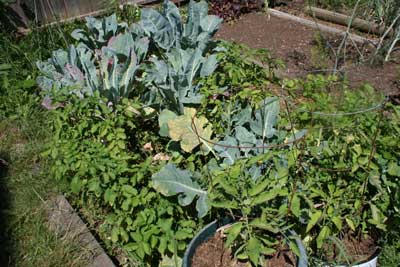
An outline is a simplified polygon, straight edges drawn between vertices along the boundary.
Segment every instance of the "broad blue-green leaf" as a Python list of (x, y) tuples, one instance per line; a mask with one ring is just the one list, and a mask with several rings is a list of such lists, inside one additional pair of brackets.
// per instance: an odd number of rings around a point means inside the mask
[(192, 43), (196, 43), (198, 35), (199, 35), (200, 31), (200, 22), (201, 18), (208, 15), (208, 7), (207, 3), (203, 1), (199, 2), (194, 2), (196, 1), (191, 0), (188, 7), (188, 17), (187, 22), (184, 28), (184, 36), (189, 39)]
[(247, 108), (241, 109), (240, 113), (237, 114), (233, 116), (232, 120), (235, 124), (235, 125), (239, 126), (243, 126), (243, 124), (248, 123), (252, 120), (251, 119), (252, 110), (250, 106), (245, 107)]
[(153, 186), (158, 192), (166, 196), (173, 196), (178, 195), (178, 198), (180, 205), (185, 206), (190, 205), (194, 200), (197, 196), (196, 207), (199, 217), (204, 217), (207, 213), (209, 209), (207, 204), (207, 200), (208, 196), (207, 191), (202, 190), (198, 183), (194, 181), (191, 173), (186, 170), (182, 170), (178, 169), (175, 165), (171, 164), (167, 164), (157, 173), (152, 176)]
[(252, 131), (263, 138), (270, 138), (274, 136), (276, 130), (273, 128), (276, 124), (279, 113), (279, 103), (278, 98), (274, 97), (270, 97), (260, 102), (260, 109), (256, 111), (255, 120), (250, 122), (250, 127)]
[(85, 44), (88, 48), (93, 49), (99, 49), (107, 43), (110, 38), (117, 35), (117, 33), (121, 31), (127, 27), (126, 23), (118, 24), (117, 19), (115, 13), (110, 16), (99, 19), (92, 17), (86, 17), (86, 26), (87, 30), (79, 29), (74, 30), (71, 35), (76, 40)]
[(127, 57), (130, 55), (131, 50), (133, 50), (134, 46), (134, 41), (132, 35), (128, 33), (124, 33), (126, 34), (120, 34), (115, 37), (112, 38), (108, 43), (108, 47), (112, 50), (117, 54), (121, 54)]
[(216, 33), (223, 20), (217, 16), (213, 15), (209, 15), (201, 18), (200, 25), (202, 30), (206, 32), (211, 36), (215, 33)]
[(285, 143), (291, 143), (298, 140), (302, 138), (306, 135), (307, 131), (308, 130), (302, 129), (304, 130), (297, 131), (293, 134), (291, 131), (288, 133), (288, 137), (285, 139)]
[(256, 138), (254, 134), (250, 132), (245, 128), (241, 126), (237, 126), (235, 129), (235, 136), (236, 138), (239, 142), (241, 146), (248, 146), (255, 145), (256, 143)]
[(218, 63), (217, 56), (215, 53), (214, 55), (212, 55), (203, 60), (202, 66), (201, 68), (200, 75), (201, 77), (205, 77), (210, 75), (214, 72), (217, 67)]
[(151, 36), (151, 37), (157, 44), (157, 45), (166, 50), (169, 50), (173, 45), (175, 40), (175, 36), (171, 25), (168, 20), (164, 16), (154, 9), (150, 8), (145, 8), (141, 10), (141, 23), (143, 28), (147, 35)]
[(163, 14), (168, 21), (171, 26), (173, 36), (175, 37), (174, 40), (174, 44), (176, 44), (177, 48), (180, 48), (180, 42), (183, 29), (182, 20), (179, 10), (173, 2), (169, 1), (164, 1), (163, 6)]
[(218, 152), (220, 157), (224, 158), (224, 163), (228, 164), (229, 165), (233, 165), (235, 161), (239, 158), (240, 158), (240, 150), (237, 148), (238, 144), (235, 138), (228, 136), (226, 136), (224, 140), (219, 142), (215, 145), (214, 146), (214, 150)]

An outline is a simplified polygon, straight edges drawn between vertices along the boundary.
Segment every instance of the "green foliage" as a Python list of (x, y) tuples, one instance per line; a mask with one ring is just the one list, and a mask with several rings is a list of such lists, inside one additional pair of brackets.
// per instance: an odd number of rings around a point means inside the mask
[[(22, 121), (28, 118), (31, 114), (32, 110), (37, 104), (36, 97), (30, 92), (35, 89), (35, 81), (31, 79), (22, 80), (17, 80), (13, 77), (7, 73), (2, 73), (4, 74), (0, 74), (0, 121), (7, 118), (18, 121)], [(7, 67), (4, 64), (3, 67)]]
[(214, 54), (203, 58), (201, 48), (183, 50), (174, 49), (165, 54), (166, 59), (162, 60), (151, 58), (153, 65), (148, 71), (146, 78), (150, 90), (144, 95), (147, 103), (168, 108), (183, 115), (184, 106), (196, 104), (200, 105), (203, 96), (199, 93), (200, 84), (194, 84), (197, 79), (208, 76), (213, 73), (217, 66), (217, 60)]
[(379, 263), (381, 266), (390, 267), (396, 267), (398, 264), (398, 259), (400, 251), (399, 243), (398, 235), (395, 235), (393, 239), (393, 237), (385, 243), (382, 252), (379, 257)]
[(49, 93), (53, 88), (58, 90), (64, 87), (70, 88), (70, 92), (77, 95), (82, 98), (85, 95), (92, 95), (96, 91), (100, 91), (101, 94), (116, 103), (123, 97), (127, 97), (133, 91), (136, 78), (136, 74), (147, 53), (148, 47), (148, 39), (135, 36), (128, 32), (115, 35), (122, 31), (121, 26), (117, 24), (115, 15), (112, 16), (99, 20), (92, 18), (87, 18), (87, 25), (88, 31), (78, 30), (74, 31), (72, 36), (81, 42), (76, 47), (71, 45), (67, 51), (61, 50), (54, 51), (51, 58), (44, 62), (37, 62), (37, 66), (43, 75), (37, 79), (38, 83), (41, 88)]
[(146, 34), (152, 38), (160, 48), (168, 51), (173, 47), (178, 50), (192, 48), (192, 49), (199, 48), (201, 52), (210, 47), (213, 42), (211, 39), (218, 29), (223, 20), (219, 18), (208, 14), (208, 4), (204, 1), (198, 2), (191, 0), (188, 7), (188, 15), (186, 23), (183, 23), (179, 10), (171, 1), (164, 1), (164, 3), (161, 12), (159, 12), (154, 9), (146, 8), (142, 10), (140, 24)]
[(271, 58), (269, 51), (262, 49), (255, 50), (245, 46), (237, 44), (221, 41), (219, 46), (222, 48), (217, 54), (218, 66), (216, 70), (212, 75), (203, 78), (198, 82), (201, 84), (202, 104), (199, 113), (205, 111), (208, 119), (212, 124), (215, 131), (220, 134), (224, 133), (227, 126), (221, 122), (229, 120), (229, 114), (236, 109), (245, 107), (249, 104), (255, 106), (266, 97), (274, 95), (270, 91), (277, 79), (274, 73), (277, 68), (282, 65), (279, 61)]
[(253, 49), (241, 44), (238, 44), (224, 41), (220, 41), (219, 45), (222, 49), (218, 54), (219, 64), (218, 71), (205, 80), (204, 87), (204, 92), (207, 96), (207, 90), (217, 90), (218, 88), (227, 89), (226, 86), (230, 89), (262, 89), (262, 87), (267, 85), (271, 82), (276, 81), (275, 70), (278, 68), (283, 66), (283, 63), (279, 60), (272, 58), (270, 52), (265, 49)]
[(199, 197), (196, 204), (196, 209), (198, 212), (198, 217), (202, 217), (206, 215), (208, 210), (207, 197), (207, 192), (201, 189), (197, 183), (192, 181), (192, 176), (190, 172), (186, 170), (177, 169), (175, 165), (168, 164), (159, 171), (159, 172), (152, 176), (153, 186), (157, 191), (166, 196), (172, 196), (180, 194), (178, 199), (180, 205), (185, 206), (190, 205), (193, 201), (195, 197)]
[(306, 131), (299, 131), (295, 133), (291, 133), (285, 130), (278, 131), (275, 127), (277, 126), (279, 111), (280, 108), (279, 99), (275, 97), (271, 97), (263, 100), (258, 104), (258, 108), (252, 109), (249, 105), (242, 109), (235, 109), (238, 113), (229, 112), (226, 123), (226, 132), (221, 141), (216, 144), (214, 148), (218, 153), (219, 157), (224, 158), (224, 163), (230, 165), (240, 158), (246, 158), (262, 154), (268, 153), (270, 149), (284, 144), (292, 142), (303, 137)]
[[(38, 85), (47, 92), (64, 87), (69, 87), (71, 92), (81, 97), (87, 94), (91, 95), (96, 91), (100, 91), (101, 95), (116, 103), (123, 97), (128, 97), (135, 88), (140, 87), (142, 81), (151, 88), (144, 96), (149, 104), (159, 104), (182, 113), (184, 104), (200, 104), (201, 98), (198, 92), (199, 85), (193, 85), (199, 78), (207, 76), (213, 73), (218, 63), (215, 55), (204, 55), (216, 43), (211, 39), (222, 21), (216, 17), (207, 15), (207, 4), (203, 2), (198, 2), (191, 1), (188, 8), (188, 17), (187, 22), (183, 23), (177, 8), (171, 1), (165, 1), (161, 13), (153, 9), (143, 9), (141, 13), (141, 20), (129, 26), (125, 23), (118, 23), (115, 14), (102, 19), (86, 18), (86, 30), (79, 29), (72, 31), (72, 37), (78, 41), (76, 47), (71, 45), (67, 51), (57, 50), (47, 62), (38, 61), (37, 66), (44, 76), (38, 77)], [(153, 55), (160, 54), (155, 47), (161, 47), (169, 52), (165, 54), (162, 50), (160, 57), (147, 58), (149, 46)], [(145, 80), (141, 79), (141, 73), (147, 74)], [(141, 65), (144, 61), (148, 61), (153, 64)]]
[(399, 178), (397, 170), (399, 154), (398, 144), (391, 141), (391, 136), (395, 136), (399, 133), (398, 125), (399, 121), (398, 108), (387, 104), (379, 95), (374, 94), (372, 88), (368, 86), (361, 87), (360, 90), (348, 90), (346, 86), (338, 87), (337, 78), (331, 76), (327, 78), (320, 76), (308, 76), (306, 81), (301, 82), (302, 93), (312, 101), (308, 102), (304, 101), (298, 114), (299, 124), (304, 126), (308, 124), (308, 133), (300, 151), (302, 160), (301, 179), (297, 184), (300, 212), (294, 213), (304, 225), (301, 234), (317, 256), (323, 245), (333, 238), (340, 238), (343, 234), (370, 235), (376, 231), (389, 233), (390, 220), (398, 221), (398, 216), (394, 214), (398, 207), (398, 201), (393, 199), (398, 193), (398, 188), (395, 184)]
[(141, 151), (145, 137), (138, 129), (142, 124), (144, 115), (141, 111), (141, 104), (125, 99), (120, 104), (113, 106), (108, 106), (105, 99), (100, 99), (96, 93), (93, 97), (78, 98), (64, 95), (58, 100), (63, 102), (68, 98), (70, 102), (63, 108), (54, 111), (55, 119), (55, 134), (48, 150), (42, 154), (51, 157), (54, 162), (52, 172), (56, 179), (69, 181), (72, 194), (79, 194), (86, 199), (91, 199), (97, 203), (104, 209), (108, 210), (105, 222), (101, 227), (103, 236), (121, 245), (138, 262), (146, 262), (153, 259), (183, 251), (187, 242), (193, 235), (196, 224), (190, 218), (190, 214), (179, 206), (168, 200), (163, 198), (152, 189), (150, 177), (158, 167), (153, 164), (152, 157), (146, 158), (145, 154), (136, 153), (132, 151)]
[[(236, 218), (240, 218), (240, 220), (232, 225), (227, 231), (226, 245), (234, 248), (235, 257), (244, 260), (248, 260), (255, 266), (261, 266), (266, 256), (272, 255), (282, 246), (291, 244), (298, 249), (296, 242), (287, 238), (280, 240), (290, 226), (293, 221), (287, 218), (289, 212), (290, 184), (287, 174), (289, 169), (293, 167), (294, 161), (288, 162), (285, 157), (286, 151), (282, 153), (278, 151), (256, 157), (236, 161), (235, 164), (224, 169), (212, 171), (212, 188), (210, 192), (211, 206), (217, 209), (226, 209)], [(256, 162), (259, 169), (263, 170), (259, 176), (255, 177), (246, 170), (253, 167)], [(267, 169), (263, 168), (264, 164), (269, 167)]]
[(74, 39), (86, 45), (91, 50), (97, 49), (101, 49), (102, 47), (107, 45), (108, 41), (113, 37), (124, 31), (127, 27), (126, 23), (121, 23), (121, 24), (117, 22), (117, 17), (114, 13), (110, 16), (102, 19), (97, 19), (93, 17), (86, 17), (86, 30), (80, 29), (76, 29), (70, 34)]
[(24, 77), (24, 73), (10, 68), (3, 68), (0, 77), (0, 205), (1, 228), (0, 243), (4, 248), (0, 254), (0, 262), (8, 266), (61, 266), (66, 264), (70, 266), (87, 266), (91, 256), (89, 252), (82, 250), (82, 246), (77, 242), (76, 237), (68, 234), (59, 235), (48, 229), (48, 214), (44, 209), (43, 199), (48, 199), (58, 193), (59, 184), (49, 174), (47, 160), (40, 157), (40, 153), (44, 148), (51, 135), (48, 129), (51, 116), (40, 109), (39, 98), (34, 95), (35, 84), (33, 80)]
[[(190, 1), (187, 22), (183, 22), (177, 7), (166, 0), (160, 11), (142, 9), (141, 20), (132, 25), (118, 24), (115, 15), (102, 20), (88, 19), (87, 30), (76, 30), (73, 35), (79, 43), (66, 51), (58, 50), (47, 62), (39, 63), (46, 76), (38, 79), (59, 107), (54, 112), (54, 138), (45, 154), (53, 159), (53, 176), (68, 183), (78, 206), (93, 202), (102, 212), (100, 232), (107, 246), (119, 245), (137, 262), (145, 264), (178, 262), (188, 242), (203, 222), (195, 216), (208, 220), (218, 216), (230, 216), (236, 220), (226, 232), (226, 245), (232, 248), (236, 258), (246, 260), (257, 266), (279, 250), (289, 248), (302, 259), (298, 264), (306, 266), (306, 251), (312, 258), (321, 257), (324, 242), (349, 234), (356, 236), (368, 235), (375, 231), (391, 236), (398, 231), (399, 215), (399, 147), (393, 137), (400, 134), (399, 107), (385, 106), (385, 112), (380, 112), (377, 99), (368, 85), (355, 93), (336, 76), (311, 75), (304, 80), (288, 80), (281, 83), (296, 100), (301, 95), (302, 104), (294, 105), (274, 96), (278, 80), (273, 71), (280, 65), (266, 50), (255, 50), (224, 42), (217, 43), (211, 39), (221, 20), (207, 14), (206, 3)], [(30, 90), (33, 76), (18, 85)], [(10, 67), (4, 64), (0, 75), (7, 77)], [(160, 153), (169, 161), (165, 166), (159, 158)], [(10, 82), (5, 77), (3, 81), (9, 87)], [(280, 113), (283, 102), (286, 110)]]
[(216, 43), (211, 39), (217, 30), (222, 21), (216, 17), (208, 15), (207, 3), (203, 1), (198, 2), (190, 1), (188, 8), (188, 16), (185, 24), (183, 22), (178, 9), (173, 3), (165, 0), (161, 13), (153, 9), (143, 9), (142, 14), (142, 19), (140, 24), (146, 34), (161, 48), (168, 51), (160, 57), (152, 58), (150, 60), (153, 64), (149, 68), (145, 77), (146, 84), (150, 90), (144, 94), (145, 99), (148, 104), (160, 106), (174, 111), (182, 115), (184, 111), (184, 106), (191, 105), (197, 105), (201, 104), (202, 96), (199, 91), (202, 83), (197, 81), (212, 74), (215, 70), (218, 64), (217, 56), (211, 49), (215, 47)]

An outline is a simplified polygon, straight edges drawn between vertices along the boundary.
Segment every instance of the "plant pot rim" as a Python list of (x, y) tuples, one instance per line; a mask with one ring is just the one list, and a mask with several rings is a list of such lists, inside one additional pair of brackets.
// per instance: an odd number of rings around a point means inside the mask
[[(370, 256), (366, 259), (364, 260), (351, 265), (353, 267), (372, 267), (376, 266), (377, 260), (381, 252), (381, 248), (378, 246), (377, 245), (375, 252)], [(348, 267), (348, 265), (347, 264), (343, 264), (335, 265), (329, 264), (324, 267)], [(374, 265), (370, 265), (374, 263), (376, 264)]]
[[(191, 262), (197, 248), (201, 244), (207, 240), (212, 236), (213, 236), (219, 227), (232, 223), (232, 221), (228, 219), (223, 220), (215, 220), (211, 222), (202, 228), (193, 238), (189, 244), (184, 254), (183, 260), (182, 267), (191, 267)], [(377, 265), (369, 265), (374, 263), (376, 263), (379, 256), (381, 252), (381, 247), (377, 246), (375, 252), (365, 260), (350, 266), (355, 267), (373, 267)], [(347, 267), (347, 265), (334, 265), (328, 264), (324, 267)]]
[[(192, 263), (191, 262), (196, 250), (198, 246), (210, 238), (216, 231), (220, 224), (219, 225), (220, 220), (214, 220), (201, 229), (192, 239), (187, 248), (184, 254), (183, 260), (182, 267), (191, 267)], [(228, 223), (230, 222), (226, 222), (226, 224)]]
[[(217, 219), (208, 224), (201, 229), (193, 238), (189, 244), (184, 254), (183, 260), (182, 263), (182, 267), (191, 267), (192, 265), (192, 260), (196, 251), (196, 250), (202, 243), (206, 242), (209, 238), (213, 236), (220, 227), (228, 225), (233, 223), (232, 219), (226, 218), (224, 219)], [(296, 267), (297, 265), (299, 263), (296, 263)]]

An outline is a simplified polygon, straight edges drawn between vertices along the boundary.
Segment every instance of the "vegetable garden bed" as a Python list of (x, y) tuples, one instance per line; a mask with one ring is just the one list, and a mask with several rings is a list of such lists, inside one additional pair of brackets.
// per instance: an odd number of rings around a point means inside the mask
[[(51, 58), (36, 62), (40, 72), (37, 82), (41, 90), (42, 106), (48, 109), (53, 136), (47, 148), (40, 156), (51, 161), (51, 173), (62, 184), (68, 184), (67, 197), (121, 266), (180, 266), (188, 242), (210, 221), (227, 219), (232, 223), (219, 229), (220, 239), (216, 242), (229, 250), (228, 259), (243, 265), (264, 266), (266, 262), (277, 259), (283, 267), (286, 260), (278, 255), (289, 251), (290, 261), (300, 267), (351, 264), (365, 260), (372, 255), (357, 255), (362, 249), (350, 249), (346, 244), (366, 244), (375, 248), (391, 248), (382, 254), (381, 261), (390, 264), (389, 253), (400, 254), (395, 240), (399, 240), (400, 148), (396, 138), (400, 133), (400, 109), (395, 100), (384, 95), (397, 86), (390, 68), (375, 89), (371, 85), (358, 83), (346, 77), (344, 68), (349, 66), (348, 57), (334, 67), (344, 67), (334, 75), (326, 64), (333, 63), (325, 49), (322, 37), (315, 37), (309, 28), (262, 14), (248, 14), (232, 25), (223, 25), (217, 37), (247, 43), (251, 47), (213, 38), (222, 21), (218, 17), (208, 15), (207, 3), (191, 1), (184, 15), (168, 0), (158, 9), (142, 9), (140, 20), (130, 24), (119, 21), (115, 15), (102, 18), (87, 18), (85, 27), (74, 30), (69, 45), (53, 52)], [(288, 63), (287, 67), (275, 57), (281, 57)]]

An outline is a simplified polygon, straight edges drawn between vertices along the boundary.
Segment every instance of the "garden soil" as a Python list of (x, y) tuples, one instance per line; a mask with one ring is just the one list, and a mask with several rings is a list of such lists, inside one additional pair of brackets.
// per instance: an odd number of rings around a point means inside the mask
[[(242, 16), (241, 18), (234, 22), (223, 24), (216, 36), (218, 38), (241, 43), (253, 48), (265, 48), (271, 51), (273, 56), (282, 59), (287, 66), (283, 69), (279, 70), (278, 75), (290, 78), (303, 77), (311, 73), (315, 73), (322, 69), (332, 69), (334, 65), (334, 59), (329, 53), (326, 57), (318, 51), (323, 50), (328, 51), (336, 48), (343, 37), (328, 34), (292, 21), (280, 18), (264, 13), (251, 13)], [(400, 55), (394, 55), (397, 60), (383, 64), (370, 64), (357, 62), (355, 54), (358, 54), (356, 48), (349, 43), (346, 47), (346, 58), (339, 61), (339, 69), (343, 71), (350, 82), (351, 86), (357, 87), (363, 83), (367, 82), (387, 95), (396, 95), (400, 94)], [(366, 44), (360, 44), (356, 47), (361, 50), (362, 54), (367, 55), (371, 54)], [(316, 46), (317, 36), (322, 36), (323, 42)]]
[[(192, 260), (192, 267), (244, 267), (248, 266), (246, 262), (239, 262), (233, 258), (232, 251), (224, 247), (224, 239), (220, 232), (218, 232), (205, 242), (202, 243), (196, 250)], [(345, 235), (342, 241), (343, 248), (346, 252), (346, 255), (351, 255), (349, 259), (352, 262), (359, 262), (365, 260), (376, 252), (376, 246), (373, 239), (369, 238), (359, 240), (349, 235)], [(283, 250), (268, 258), (263, 267), (292, 267), (296, 266), (295, 256), (288, 250)], [(334, 246), (325, 245), (323, 248), (328, 261), (333, 261), (340, 253), (338, 249)]]
[[(250, 266), (245, 262), (239, 262), (233, 258), (231, 250), (224, 248), (224, 240), (219, 231), (215, 235), (205, 242), (200, 245), (197, 249), (193, 257), (192, 262), (192, 267), (243, 267)], [(276, 254), (268, 259), (265, 263), (263, 267), (295, 267), (295, 257), (292, 253), (287, 250)]]

